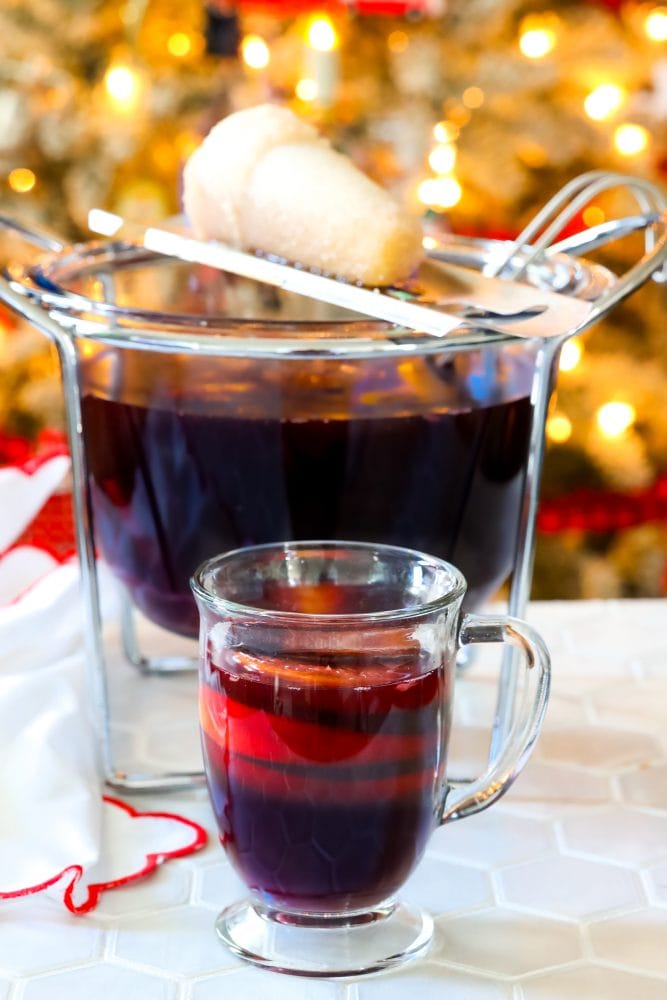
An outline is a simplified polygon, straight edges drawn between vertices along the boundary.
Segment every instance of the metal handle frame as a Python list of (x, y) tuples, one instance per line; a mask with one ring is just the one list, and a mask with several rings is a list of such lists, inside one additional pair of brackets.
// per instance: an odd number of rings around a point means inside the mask
[[(501, 256), (493, 273), (511, 280), (520, 280), (532, 263), (548, 260), (551, 253), (580, 252), (636, 229), (645, 229), (645, 254), (608, 292), (596, 300), (587, 326), (604, 316), (620, 301), (651, 277), (665, 277), (667, 250), (667, 201), (651, 183), (604, 171), (594, 171), (573, 180), (548, 203)], [(58, 308), (51, 311), (31, 299), (18, 283), (0, 275), (0, 300), (55, 343), (61, 368), (69, 445), (71, 454), (76, 541), (79, 555), (89, 684), (97, 717), (101, 768), (108, 785), (123, 791), (160, 791), (186, 788), (203, 783), (203, 773), (126, 774), (115, 767), (112, 747), (106, 657), (103, 643), (99, 589), (82, 432), (81, 395), (78, 360), (73, 340)], [(530, 593), (535, 543), (535, 527), (544, 450), (544, 430), (558, 352), (567, 338), (581, 331), (575, 329), (563, 337), (541, 341), (536, 358), (531, 397), (533, 412), (528, 466), (526, 470), (508, 607), (509, 616), (523, 618)], [(637, 200), (642, 215), (584, 232), (574, 239), (552, 242), (567, 222), (597, 194), (613, 187), (625, 187)], [(510, 647), (503, 656), (489, 755), (491, 761), (497, 761), (513, 724), (518, 672), (517, 652)], [(46, 230), (31, 228), (0, 214), (0, 228), (9, 229), (40, 250), (62, 251), (64, 242)], [(135, 644), (128, 608), (123, 625), (127, 657), (145, 673), (163, 672), (140, 654)], [(182, 661), (168, 666), (165, 671), (183, 669)]]

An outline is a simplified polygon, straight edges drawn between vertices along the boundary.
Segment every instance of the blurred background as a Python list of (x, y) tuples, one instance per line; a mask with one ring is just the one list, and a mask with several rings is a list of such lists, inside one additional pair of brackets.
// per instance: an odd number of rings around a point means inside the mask
[[(51, 229), (70, 240), (86, 239), (88, 209), (103, 206), (137, 222), (153, 222), (179, 211), (179, 180), (183, 162), (214, 122), (231, 111), (267, 100), (282, 100), (315, 123), (362, 168), (423, 216), (428, 229), (504, 239), (514, 237), (535, 211), (570, 178), (600, 166), (667, 184), (667, 6), (611, 0), (538, 3), (490, 0), (428, 0), (369, 2), (228, 2), (220, 0), (3, 0), (0, 18), (0, 211)], [(664, 286), (649, 282), (596, 327), (566, 345), (549, 420), (533, 594), (539, 598), (661, 596), (667, 593), (667, 315)], [(63, 430), (57, 362), (43, 339), (0, 311), (0, 463), (15, 460)], [(616, 207), (603, 197), (584, 211), (578, 229), (603, 222)]]

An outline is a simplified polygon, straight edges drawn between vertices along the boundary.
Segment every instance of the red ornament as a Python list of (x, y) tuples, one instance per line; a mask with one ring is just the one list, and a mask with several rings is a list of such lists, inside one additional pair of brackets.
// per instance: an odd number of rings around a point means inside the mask
[(324, 11), (339, 12), (343, 10), (364, 15), (397, 17), (413, 14), (427, 15), (429, 11), (429, 0), (413, 0), (409, 2), (402, 0), (318, 0), (285, 0), (237, 0), (236, 6), (240, 8), (260, 10), (286, 17), (310, 11)]
[(667, 475), (663, 475), (647, 490), (629, 493), (580, 489), (568, 495), (542, 501), (537, 519), (538, 530), (544, 533), (557, 533), (566, 530), (576, 530), (597, 533), (612, 532), (642, 524), (667, 521)]
[(619, 13), (625, 4), (626, 0), (589, 0), (589, 2), (604, 6), (613, 11)]

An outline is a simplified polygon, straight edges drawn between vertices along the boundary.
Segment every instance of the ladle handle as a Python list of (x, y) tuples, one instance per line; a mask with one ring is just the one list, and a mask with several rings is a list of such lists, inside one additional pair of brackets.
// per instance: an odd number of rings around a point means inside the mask
[[(61, 344), (65, 335), (62, 327), (24, 291), (18, 291), (18, 284), (11, 281), (5, 269), (0, 275), (0, 300), (20, 317), (24, 319), (57, 344)], [(64, 248), (65, 244), (60, 238), (41, 227), (32, 227), (4, 214), (0, 214), (0, 228), (12, 232), (29, 244), (43, 251), (58, 252)]]
[(0, 214), (0, 228), (13, 232), (30, 244), (42, 250), (56, 252), (62, 250), (65, 245), (64, 241), (48, 230), (42, 227), (29, 226), (7, 215)]
[(473, 643), (504, 643), (513, 646), (521, 654), (525, 668), (525, 684), (521, 688), (522, 699), (519, 705), (513, 705), (512, 725), (496, 757), (486, 771), (478, 779), (464, 783), (448, 782), (439, 823), (460, 819), (486, 808), (504, 794), (525, 765), (542, 726), (547, 705), (550, 683), (550, 657), (545, 644), (538, 632), (521, 619), (505, 615), (479, 615), (467, 614), (461, 624), (459, 640), (462, 645)]
[(18, 292), (5, 275), (0, 274), (0, 301), (20, 317), (28, 322), (60, 347), (66, 342), (72, 343), (65, 330), (51, 315), (24, 292)]

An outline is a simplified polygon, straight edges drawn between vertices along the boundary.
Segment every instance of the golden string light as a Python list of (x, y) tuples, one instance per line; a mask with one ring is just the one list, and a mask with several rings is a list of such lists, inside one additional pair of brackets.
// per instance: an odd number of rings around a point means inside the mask
[(110, 104), (115, 112), (119, 114), (132, 114), (140, 105), (144, 96), (144, 82), (140, 73), (128, 63), (120, 62), (114, 62), (108, 68), (103, 79), (103, 84)]
[(31, 169), (23, 167), (19, 167), (12, 170), (8, 176), (8, 183), (10, 188), (16, 193), (22, 194), (30, 192), (35, 186), (37, 178), (35, 174)]
[(650, 142), (650, 134), (644, 126), (634, 123), (624, 123), (615, 128), (613, 139), (614, 145), (618, 153), (626, 157), (631, 157), (639, 155), (645, 151), (648, 147)]
[(442, 210), (454, 207), (461, 199), (463, 193), (460, 183), (453, 174), (456, 162), (457, 152), (454, 142), (460, 130), (449, 122), (441, 121), (434, 126), (433, 133), (437, 143), (428, 156), (429, 165), (437, 176), (424, 179), (417, 187), (416, 195), (419, 202), (433, 209)]
[(250, 33), (244, 36), (240, 45), (240, 52), (242, 60), (247, 67), (254, 70), (260, 70), (266, 68), (270, 62), (270, 52), (269, 47), (265, 40), (259, 35)]
[(453, 208), (462, 198), (462, 187), (454, 177), (443, 177), (426, 178), (418, 185), (417, 194), (419, 201), (430, 207), (441, 209)]
[(560, 353), (559, 364), (560, 371), (567, 372), (575, 370), (581, 362), (583, 351), (582, 343), (577, 339), (570, 339), (564, 343)]
[(557, 40), (557, 35), (553, 28), (545, 26), (541, 27), (527, 28), (520, 33), (519, 40), (519, 49), (526, 58), (537, 60), (545, 57), (551, 53), (556, 46)]
[(459, 135), (459, 129), (454, 123), (442, 120), (436, 123), (433, 129), (433, 135), (437, 142), (441, 144), (452, 143), (456, 141)]
[(611, 439), (620, 437), (634, 424), (636, 417), (636, 412), (632, 404), (621, 401), (611, 401), (601, 405), (596, 414), (596, 422), (601, 434), (605, 437)]
[(667, 41), (667, 7), (659, 6), (650, 11), (647, 15), (644, 22), (644, 30), (648, 39), (654, 42), (662, 42)]
[(601, 224), (606, 221), (606, 215), (603, 209), (596, 205), (589, 205), (582, 211), (582, 219), (587, 227), (592, 227)]
[(429, 155), (428, 161), (435, 174), (448, 174), (452, 172), (455, 166), (457, 153), (455, 146), (450, 143), (445, 144), (439, 144), (435, 146)]
[(477, 109), (483, 105), (485, 98), (484, 90), (477, 86), (469, 86), (464, 91), (462, 95), (462, 102), (467, 109)]
[(387, 44), (389, 51), (395, 54), (398, 54), (406, 51), (409, 45), (409, 36), (405, 31), (399, 30), (394, 30), (388, 35)]
[(167, 49), (170, 54), (177, 58), (183, 58), (187, 56), (192, 52), (193, 46), (193, 41), (192, 37), (184, 32), (179, 31), (171, 34), (167, 40)]
[(548, 439), (557, 444), (564, 443), (572, 436), (572, 424), (569, 418), (563, 413), (555, 413), (548, 418), (546, 425), (546, 432)]
[(316, 100), (318, 96), (318, 87), (316, 82), (314, 79), (307, 77), (299, 79), (295, 87), (296, 96), (302, 101), (308, 103)]
[(339, 43), (339, 38), (335, 26), (329, 17), (325, 15), (317, 15), (309, 21), (306, 31), (306, 40), (308, 45), (317, 52), (330, 52), (337, 48)]
[(597, 121), (603, 121), (611, 117), (620, 109), (627, 99), (627, 93), (623, 87), (612, 82), (607, 82), (599, 85), (587, 95), (584, 101), (584, 108), (588, 117)]

